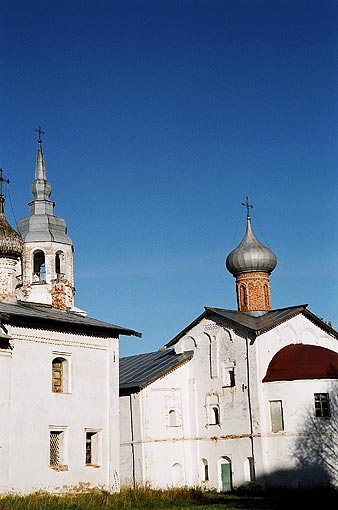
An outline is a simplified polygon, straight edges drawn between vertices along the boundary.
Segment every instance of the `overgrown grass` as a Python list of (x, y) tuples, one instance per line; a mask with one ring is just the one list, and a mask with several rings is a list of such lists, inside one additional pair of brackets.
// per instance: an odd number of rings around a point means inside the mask
[(338, 507), (338, 491), (333, 490), (301, 491), (287, 489), (283, 491), (279, 490), (267, 492), (257, 491), (235, 491), (231, 493), (218, 493), (214, 491), (204, 491), (198, 488), (179, 488), (164, 490), (157, 490), (146, 487), (134, 489), (122, 489), (120, 493), (112, 494), (102, 491), (92, 491), (87, 493), (63, 495), (54, 495), (38, 493), (26, 496), (14, 495), (7, 495), (0, 497), (0, 510), (140, 510), (247, 510), (283, 510), (298, 509), (303, 506), (318, 505), (322, 507)]

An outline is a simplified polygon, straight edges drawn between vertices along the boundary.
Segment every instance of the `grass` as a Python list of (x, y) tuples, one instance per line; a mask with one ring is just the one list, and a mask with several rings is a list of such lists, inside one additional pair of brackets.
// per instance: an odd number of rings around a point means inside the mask
[(204, 491), (198, 488), (190, 488), (159, 490), (151, 489), (147, 487), (135, 489), (122, 489), (120, 493), (112, 494), (102, 491), (92, 491), (87, 493), (66, 495), (54, 495), (37, 493), (25, 496), (15, 495), (5, 495), (0, 497), (0, 510), (140, 510), (285, 510), (298, 509), (304, 506), (338, 507), (338, 491), (327, 489), (308, 491), (301, 491), (286, 489), (267, 492), (259, 491), (236, 491), (229, 493), (218, 493), (214, 491)]

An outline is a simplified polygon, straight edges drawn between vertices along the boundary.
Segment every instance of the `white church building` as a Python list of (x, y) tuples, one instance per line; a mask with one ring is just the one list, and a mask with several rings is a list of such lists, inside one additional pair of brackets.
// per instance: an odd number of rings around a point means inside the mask
[(120, 359), (120, 384), (121, 482), (131, 486), (148, 484), (154, 487), (197, 486), (225, 491), (243, 487), (290, 487), (338, 484), (338, 332), (309, 311), (306, 304), (271, 310), (270, 297), (270, 274), (278, 263), (275, 254), (260, 243), (253, 233), (247, 199), (247, 226), (243, 240), (226, 258), (226, 267), (236, 280), (238, 310), (205, 307), (201, 314), (158, 351)]
[(18, 233), (11, 227), (5, 216), (2, 186), (7, 180), (0, 176), (0, 385), (0, 423), (1, 427), (0, 450), (0, 492), (30, 493), (39, 490), (62, 492), (100, 487), (110, 491), (119, 490), (119, 399), (118, 394), (119, 364), (119, 336), (141, 335), (136, 331), (90, 318), (86, 313), (74, 306), (73, 246), (63, 219), (54, 215), (54, 202), (50, 199), (51, 187), (47, 178), (39, 127), (39, 137), (34, 180), (31, 185), (32, 200), (29, 204), (29, 216), (17, 222)]

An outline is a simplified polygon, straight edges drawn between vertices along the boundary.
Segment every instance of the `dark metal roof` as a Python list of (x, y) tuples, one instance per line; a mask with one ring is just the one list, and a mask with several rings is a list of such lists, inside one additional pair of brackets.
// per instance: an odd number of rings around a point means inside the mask
[(219, 316), (227, 320), (233, 327), (240, 326), (250, 332), (257, 336), (273, 328), (287, 320), (301, 313), (305, 315), (309, 320), (328, 333), (338, 339), (338, 332), (307, 309), (307, 304), (278, 309), (269, 311), (259, 316), (254, 316), (247, 313), (231, 310), (217, 308), (205, 307), (205, 311), (169, 342), (165, 347), (171, 347), (177, 343), (177, 341), (204, 318), (210, 318)]
[(132, 335), (140, 337), (142, 334), (133, 330), (108, 323), (73, 312), (60, 310), (47, 305), (23, 302), (11, 303), (0, 300), (0, 319), (2, 323), (36, 328), (69, 331), (73, 332), (76, 331), (86, 334), (94, 334), (108, 336), (117, 335)]
[(305, 379), (338, 379), (338, 353), (326, 348), (320, 346), (303, 344), (293, 344), (285, 347), (276, 353), (270, 362), (265, 376), (262, 382), (285, 381)]
[(137, 392), (157, 379), (162, 377), (191, 359), (194, 356), (192, 351), (176, 354), (174, 349), (170, 349), (126, 357), (120, 359), (120, 396)]

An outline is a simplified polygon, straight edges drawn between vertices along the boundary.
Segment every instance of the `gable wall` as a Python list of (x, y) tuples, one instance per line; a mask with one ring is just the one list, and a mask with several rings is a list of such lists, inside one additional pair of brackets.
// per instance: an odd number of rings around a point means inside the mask
[[(136, 482), (165, 488), (174, 485), (185, 485), (222, 489), (221, 463), (231, 462), (232, 487), (236, 488), (252, 482), (249, 459), (254, 459), (256, 484), (263, 486), (270, 485), (282, 485), (297, 486), (310, 478), (307, 469), (299, 467), (300, 457), (296, 455), (300, 445), (304, 444), (302, 434), (309, 431), (306, 412), (313, 415), (314, 393), (332, 392), (337, 381), (320, 380), (262, 383), (268, 364), (279, 349), (293, 342), (310, 343), (337, 350), (337, 341), (301, 314), (250, 341), (239, 326), (237, 333), (225, 320), (217, 318), (217, 323), (205, 318), (184, 335), (175, 346), (176, 353), (193, 350), (194, 357), (183, 366), (151, 384), (138, 394), (132, 396), (136, 430), (134, 446)], [(276, 433), (271, 431), (270, 400), (282, 400), (285, 430)], [(170, 427), (168, 409), (175, 406), (175, 401), (179, 409), (179, 426)], [(210, 424), (208, 401), (219, 407), (220, 423)], [(316, 473), (311, 475), (310, 481), (327, 484), (327, 473), (317, 467)], [(234, 372), (234, 385), (230, 386), (226, 374), (232, 368)], [(126, 435), (121, 451), (131, 449), (130, 440)], [(209, 480), (205, 481), (202, 461), (208, 464)], [(179, 464), (181, 471), (173, 468)]]
[[(309, 475), (303, 468), (299, 469), (299, 451), (309, 433), (309, 422), (315, 423), (314, 416), (314, 393), (328, 393), (332, 396), (337, 392), (337, 381), (328, 379), (310, 380), (279, 381), (262, 383), (270, 361), (279, 350), (288, 345), (300, 343), (321, 346), (338, 353), (338, 343), (336, 339), (314, 324), (301, 313), (271, 330), (257, 337), (254, 347), (251, 352), (250, 365), (257, 365), (256, 380), (252, 390), (253, 400), (257, 400), (254, 417), (255, 433), (259, 436), (256, 440), (257, 448), (262, 454), (262, 463), (258, 475), (263, 477), (269, 475), (270, 479), (282, 485), (294, 485), (305, 483), (309, 479)], [(270, 401), (281, 401), (283, 412), (284, 430), (280, 432), (272, 432), (270, 409)], [(321, 479), (321, 470), (317, 468), (316, 475), (311, 475), (310, 480), (316, 480), (322, 483), (327, 483), (327, 478)]]

